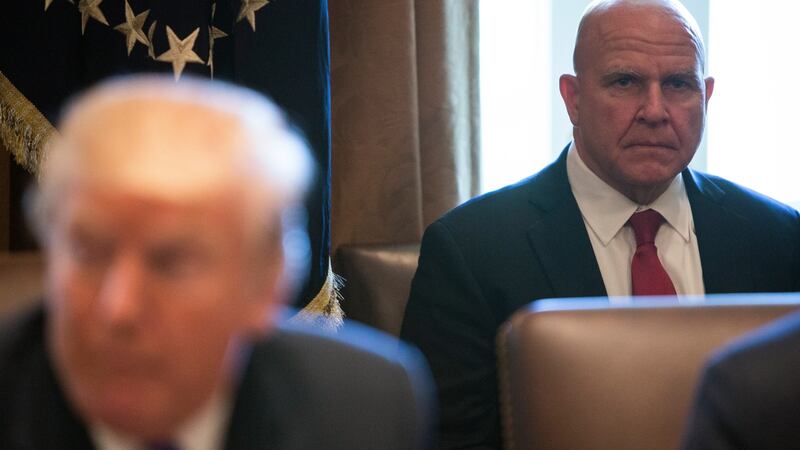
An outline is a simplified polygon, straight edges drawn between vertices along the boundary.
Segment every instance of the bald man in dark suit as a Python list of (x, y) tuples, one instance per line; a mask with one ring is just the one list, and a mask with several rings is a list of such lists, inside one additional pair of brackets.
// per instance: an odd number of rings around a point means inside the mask
[[(495, 339), (499, 326), (517, 309), (537, 299), (559, 297), (658, 295), (680, 296), (719, 293), (797, 291), (800, 271), (800, 218), (796, 210), (723, 179), (687, 168), (700, 143), (715, 79), (705, 76), (705, 47), (696, 22), (680, 2), (668, 0), (598, 0), (587, 8), (579, 27), (574, 56), (575, 74), (561, 75), (559, 87), (573, 126), (573, 140), (554, 163), (526, 180), (464, 203), (429, 226), (423, 237), (418, 269), (414, 278), (400, 337), (418, 346), (431, 364), (441, 403), (440, 447), (447, 448), (500, 448), (501, 442), (498, 406)], [(640, 217), (648, 217), (644, 232), (637, 225)]]

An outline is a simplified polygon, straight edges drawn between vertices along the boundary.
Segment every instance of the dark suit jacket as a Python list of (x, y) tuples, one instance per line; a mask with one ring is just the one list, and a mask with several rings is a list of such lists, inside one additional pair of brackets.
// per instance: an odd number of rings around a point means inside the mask
[[(340, 336), (326, 336), (294, 327), (284, 327), (268, 341), (255, 345), (235, 398), (225, 449), (412, 449), (428, 447), (432, 390), (422, 358), (414, 351), (385, 336), (348, 324)], [(92, 445), (87, 430), (66, 401), (55, 376), (43, 341), (44, 314), (38, 310), (0, 330), (0, 448), (12, 450), (31, 449), (91, 449)]]
[(800, 449), (800, 313), (796, 313), (764, 328), (724, 350), (710, 361), (703, 375), (683, 446), (687, 450), (761, 450)]
[[(518, 308), (536, 299), (560, 297), (605, 296), (606, 291), (583, 220), (567, 180), (566, 149), (555, 162), (530, 178), (516, 184), (474, 199), (456, 208), (429, 226), (423, 237), (418, 269), (413, 280), (401, 334), (402, 338), (418, 346), (428, 359), (438, 388), (441, 412), (441, 446), (445, 448), (468, 447), (499, 448), (500, 444), (495, 352), (495, 337), (499, 326)], [(800, 218), (795, 210), (725, 180), (686, 169), (683, 175), (696, 229), (706, 293), (793, 291), (797, 289), (800, 270)]]

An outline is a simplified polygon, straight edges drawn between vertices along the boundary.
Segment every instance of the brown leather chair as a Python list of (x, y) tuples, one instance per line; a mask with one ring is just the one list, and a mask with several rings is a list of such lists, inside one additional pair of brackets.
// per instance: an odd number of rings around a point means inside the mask
[(40, 253), (0, 253), (0, 318), (5, 316), (39, 298), (43, 291), (43, 261)]
[(646, 303), (629, 307), (609, 306), (607, 301), (592, 301), (576, 299), (542, 301), (516, 313), (501, 329), (498, 338), (498, 352), (504, 440), (507, 449), (673, 449), (678, 447), (697, 380), (705, 360), (718, 347), (747, 332), (800, 307), (800, 295), (754, 295), (708, 296), (704, 304), (685, 306)]
[(377, 328), (395, 336), (399, 336), (400, 330), (413, 276), (416, 270), (419, 254), (419, 244), (403, 244), (401, 245), (374, 245), (342, 246), (336, 253), (336, 264), (338, 272), (345, 280), (342, 307), (347, 317)]

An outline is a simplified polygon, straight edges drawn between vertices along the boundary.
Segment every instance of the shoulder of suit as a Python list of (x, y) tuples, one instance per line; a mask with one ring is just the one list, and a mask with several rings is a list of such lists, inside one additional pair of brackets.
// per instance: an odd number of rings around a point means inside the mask
[(771, 365), (788, 364), (798, 367), (800, 361), (800, 312), (796, 312), (768, 324), (744, 336), (715, 355), (712, 360), (712, 364), (718, 366), (736, 370), (755, 367), (760, 367), (765, 364)]
[(692, 178), (691, 182), (701, 191), (711, 191), (715, 190), (723, 193), (722, 203), (725, 207), (746, 215), (753, 215), (753, 212), (764, 211), (762, 212), (783, 215), (787, 215), (796, 218), (797, 211), (792, 207), (747, 187), (721, 177), (694, 170), (688, 171)]
[(3, 366), (17, 364), (23, 359), (30, 357), (33, 353), (44, 351), (44, 311), (41, 304), (14, 312), (0, 321), (0, 375), (4, 373)]
[(325, 366), (347, 370), (352, 365), (390, 372), (415, 373), (427, 371), (427, 366), (418, 351), (395, 338), (379, 331), (350, 321), (345, 321), (345, 325), (336, 332), (329, 332), (317, 328), (294, 323), (282, 322), (273, 336), (257, 345), (257, 352), (265, 353), (294, 362), (304, 367)]
[(541, 171), (518, 182), (474, 198), (448, 212), (429, 226), (423, 238), (423, 248), (430, 239), (440, 238), (447, 235), (459, 246), (473, 246), (477, 249), (498, 246), (503, 248), (520, 246), (520, 239), (527, 239), (527, 230), (547, 214), (546, 209), (542, 209), (542, 199), (557, 203), (570, 199), (571, 195), (564, 164), (559, 160)]
[(411, 405), (430, 405), (434, 400), (434, 390), (429, 370), (419, 351), (392, 337), (357, 324), (346, 321), (344, 328), (333, 334), (300, 326), (283, 324), (275, 334), (253, 349), (247, 374), (266, 391), (270, 391), (276, 385), (316, 402), (338, 404), (349, 399), (359, 398), (356, 404), (368, 413), (387, 403), (396, 403), (395, 407), (410, 411)]
[(457, 206), (443, 215), (438, 221), (447, 224), (456, 224), (464, 221), (468, 222), (481, 221), (490, 217), (498, 218), (501, 213), (506, 215), (510, 212), (528, 208), (531, 189), (535, 188), (536, 176), (532, 176), (515, 183), (474, 197)]

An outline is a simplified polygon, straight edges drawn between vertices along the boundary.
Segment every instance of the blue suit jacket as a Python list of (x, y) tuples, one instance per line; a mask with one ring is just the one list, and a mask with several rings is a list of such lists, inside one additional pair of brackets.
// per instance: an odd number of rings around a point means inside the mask
[[(423, 237), (418, 269), (415, 275), (401, 333), (402, 338), (418, 346), (427, 357), (438, 387), (441, 411), (440, 444), (443, 448), (500, 448), (495, 349), (495, 337), (499, 326), (518, 308), (536, 299), (559, 297), (605, 296), (606, 291), (583, 220), (567, 180), (566, 149), (555, 162), (535, 175), (519, 183), (474, 199), (456, 208), (429, 226)], [(697, 235), (706, 293), (797, 291), (800, 271), (800, 218), (794, 209), (724, 180), (687, 169), (683, 174)]]
[(794, 314), (762, 329), (724, 350), (712, 359), (704, 372), (683, 446), (684, 450), (725, 450), (800, 449), (800, 314)]

